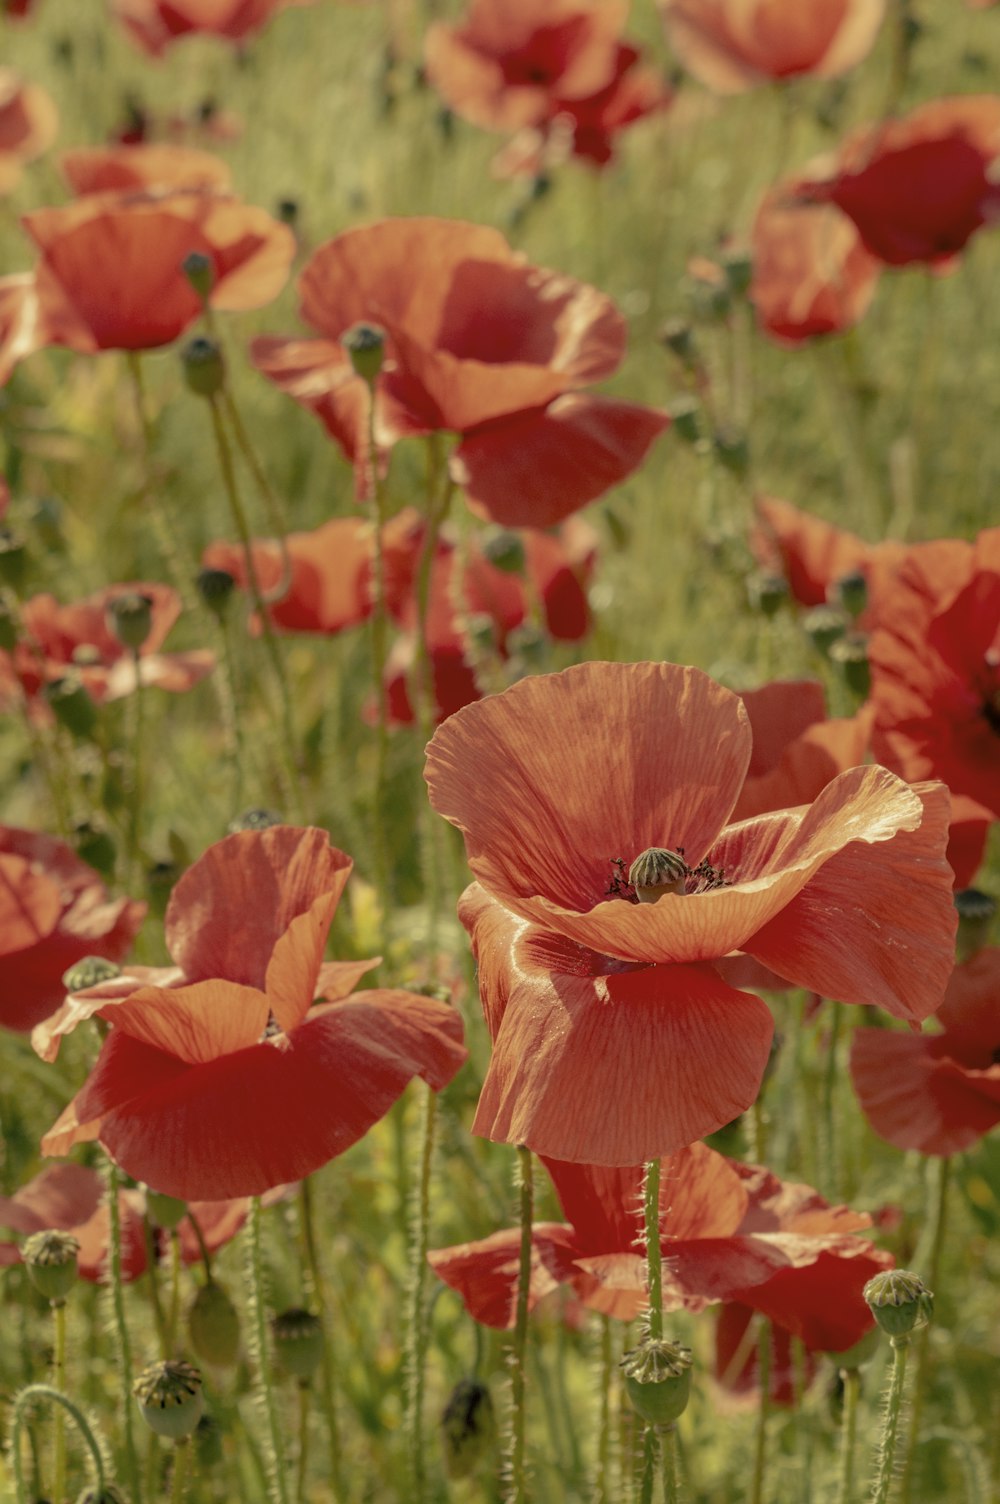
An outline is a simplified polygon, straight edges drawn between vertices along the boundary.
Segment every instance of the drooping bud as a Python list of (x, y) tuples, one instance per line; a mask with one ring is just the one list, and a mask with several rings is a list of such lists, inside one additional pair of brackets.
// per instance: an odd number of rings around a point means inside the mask
[(45, 1298), (54, 1303), (61, 1303), (77, 1279), (79, 1243), (76, 1237), (67, 1232), (58, 1230), (47, 1230), (30, 1235), (21, 1247), (21, 1256), (33, 1285)]
[(846, 633), (846, 624), (842, 615), (836, 608), (829, 606), (817, 606), (806, 612), (801, 619), (802, 627), (818, 651), (825, 656), (829, 654), (831, 647)]
[(525, 551), (523, 543), (516, 533), (508, 529), (496, 527), (489, 530), (484, 537), (482, 543), (482, 552), (489, 563), (502, 572), (516, 574), (523, 573), (525, 562)]
[(789, 589), (787, 581), (783, 576), (774, 574), (756, 574), (749, 579), (747, 587), (751, 604), (767, 618), (773, 618), (789, 598)]
[(222, 620), (228, 608), (236, 583), (235, 577), (227, 570), (206, 568), (200, 571), (196, 579), (196, 588), (203, 602), (218, 620)]
[(738, 478), (744, 477), (749, 467), (750, 458), (749, 443), (747, 436), (739, 431), (728, 427), (718, 429), (713, 437), (713, 447), (716, 458), (720, 464)]
[(668, 409), (673, 429), (682, 440), (693, 445), (698, 443), (702, 436), (701, 407), (696, 398), (685, 396), (674, 400), (669, 405)]
[(106, 617), (108, 628), (122, 645), (133, 652), (138, 652), (148, 639), (152, 626), (152, 598), (140, 592), (131, 591), (110, 599), (106, 609)]
[(619, 1365), (625, 1374), (625, 1388), (631, 1406), (642, 1419), (654, 1425), (669, 1425), (676, 1421), (686, 1408), (690, 1395), (692, 1350), (678, 1342), (664, 1339), (646, 1338), (635, 1348), (625, 1354)]
[(676, 852), (666, 848), (647, 848), (631, 864), (628, 874), (628, 882), (633, 887), (640, 903), (654, 903), (667, 894), (683, 894), (688, 873), (683, 857)]
[(43, 690), (44, 697), (59, 722), (76, 738), (88, 739), (93, 735), (97, 721), (97, 713), (94, 701), (79, 678), (74, 674), (67, 674), (48, 683)]
[(442, 1414), (440, 1425), (445, 1467), (448, 1477), (454, 1481), (469, 1477), (480, 1463), (493, 1449), (496, 1437), (496, 1419), (491, 1395), (486, 1385), (472, 1377), (461, 1380), (454, 1388)]
[(202, 252), (192, 251), (182, 260), (181, 269), (189, 284), (203, 303), (207, 302), (215, 284), (216, 277), (215, 266), (211, 257)]
[(172, 1231), (177, 1228), (187, 1212), (187, 1205), (185, 1201), (155, 1191), (147, 1186), (145, 1201), (147, 1215), (152, 1225), (167, 1231)]
[(870, 688), (870, 669), (868, 657), (868, 639), (866, 635), (850, 631), (839, 639), (831, 647), (829, 654), (830, 660), (838, 666), (847, 685), (859, 699), (867, 698)]
[(957, 952), (959, 959), (964, 961), (973, 955), (987, 943), (998, 906), (997, 900), (991, 895), (974, 888), (968, 888), (955, 893), (954, 902), (958, 913)]
[(915, 1272), (894, 1269), (879, 1273), (865, 1284), (862, 1294), (876, 1322), (892, 1338), (906, 1337), (929, 1322), (933, 1315), (934, 1306), (933, 1295)]
[(144, 1420), (155, 1434), (170, 1440), (183, 1440), (193, 1433), (204, 1410), (204, 1400), (201, 1375), (195, 1367), (183, 1360), (166, 1360), (148, 1365), (134, 1382), (133, 1392)]
[(682, 318), (677, 317), (667, 320), (661, 327), (658, 337), (661, 343), (675, 355), (686, 367), (694, 363), (696, 349), (694, 332), (690, 323)]
[(868, 603), (868, 585), (866, 576), (861, 571), (852, 571), (836, 581), (835, 594), (841, 605), (850, 618), (855, 619), (863, 613)]
[(271, 1324), (272, 1336), (276, 1357), (285, 1371), (302, 1382), (308, 1380), (322, 1362), (324, 1341), (321, 1322), (317, 1316), (303, 1308), (291, 1308), (273, 1317)]
[(225, 363), (221, 348), (216, 341), (200, 336), (187, 342), (182, 348), (180, 353), (184, 378), (189, 390), (202, 397), (213, 398), (225, 384)]
[(252, 808), (242, 813), (229, 822), (227, 829), (228, 835), (242, 831), (257, 831), (266, 829), (283, 823), (282, 818), (278, 813), (262, 808)]
[(234, 1366), (238, 1360), (240, 1348), (240, 1323), (237, 1309), (224, 1287), (212, 1279), (198, 1291), (187, 1312), (188, 1328), (194, 1352), (205, 1362), (221, 1368)]
[(78, 992), (101, 983), (113, 980), (122, 975), (122, 971), (119, 966), (103, 957), (97, 956), (87, 956), (82, 958), (64, 972), (61, 979), (63, 985), (68, 993)]
[(732, 249), (724, 252), (720, 258), (730, 292), (734, 298), (742, 298), (747, 294), (753, 277), (753, 263), (751, 253), (746, 249)]
[(341, 336), (341, 344), (348, 354), (354, 370), (369, 386), (373, 386), (382, 368), (385, 352), (385, 331), (377, 325), (362, 322), (354, 325)]

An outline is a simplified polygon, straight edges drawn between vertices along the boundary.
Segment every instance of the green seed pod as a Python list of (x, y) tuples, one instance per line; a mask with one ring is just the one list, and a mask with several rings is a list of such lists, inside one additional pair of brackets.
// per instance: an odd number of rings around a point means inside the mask
[(806, 612), (801, 619), (801, 625), (813, 644), (824, 656), (828, 655), (834, 643), (844, 635), (847, 629), (843, 616), (836, 608), (829, 606), (817, 606)]
[(92, 738), (97, 722), (97, 713), (94, 701), (79, 678), (72, 674), (67, 674), (47, 684), (43, 692), (45, 698), (56, 718), (74, 737), (82, 740)]
[(75, 963), (63, 973), (61, 981), (67, 992), (72, 993), (115, 979), (123, 974), (121, 968), (114, 963), (100, 956), (86, 956)]
[(110, 599), (106, 612), (107, 626), (122, 645), (134, 652), (138, 652), (148, 639), (152, 626), (152, 598), (140, 592), (128, 592)]
[(684, 396), (671, 402), (668, 409), (674, 430), (681, 439), (694, 446), (702, 437), (702, 420), (700, 403), (694, 397)]
[(751, 604), (767, 618), (773, 618), (789, 599), (789, 589), (787, 581), (783, 576), (772, 574), (759, 574), (751, 577), (748, 583), (748, 596)]
[(206, 1470), (218, 1465), (223, 1459), (222, 1427), (212, 1414), (206, 1413), (200, 1417), (194, 1433), (194, 1443), (198, 1468)]
[(928, 1323), (933, 1315), (933, 1296), (918, 1275), (911, 1271), (894, 1269), (879, 1273), (866, 1283), (862, 1293), (876, 1322), (891, 1338), (904, 1337)]
[(713, 435), (713, 447), (716, 458), (723, 467), (739, 478), (745, 477), (749, 466), (750, 456), (748, 436), (730, 428), (721, 428)]
[(156, 1435), (175, 1441), (186, 1439), (193, 1433), (204, 1410), (204, 1399), (201, 1376), (198, 1370), (184, 1360), (166, 1360), (148, 1365), (134, 1382), (133, 1391), (144, 1421)]
[(276, 812), (262, 808), (254, 808), (245, 811), (230, 821), (227, 827), (227, 833), (231, 834), (243, 831), (257, 831), (266, 829), (283, 823), (282, 817)]
[(486, 1385), (473, 1378), (465, 1378), (457, 1384), (448, 1400), (441, 1418), (440, 1426), (445, 1466), (448, 1477), (454, 1481), (469, 1477), (477, 1467), (494, 1449), (496, 1437), (496, 1421), (491, 1395)]
[(859, 699), (866, 699), (870, 689), (870, 670), (868, 658), (868, 640), (866, 635), (850, 631), (833, 644), (829, 653), (830, 660), (838, 666), (847, 685)]
[(200, 336), (187, 342), (182, 348), (180, 354), (185, 381), (189, 389), (197, 395), (207, 398), (213, 397), (224, 387), (226, 374), (224, 358), (220, 346), (213, 340)]
[(302, 1308), (290, 1308), (272, 1318), (271, 1328), (276, 1357), (287, 1373), (302, 1381), (308, 1380), (320, 1365), (323, 1356), (324, 1340), (321, 1322), (317, 1316)]
[(167, 1231), (171, 1231), (177, 1228), (187, 1212), (187, 1205), (185, 1201), (157, 1192), (147, 1186), (145, 1199), (146, 1205), (146, 1213), (152, 1225)]
[(485, 557), (494, 567), (505, 573), (522, 574), (525, 566), (525, 549), (521, 538), (511, 530), (497, 527), (488, 530), (483, 539), (482, 550)]
[(696, 349), (694, 332), (691, 325), (686, 319), (676, 317), (668, 320), (662, 325), (658, 335), (659, 342), (687, 366), (693, 365), (695, 361)]
[(57, 1230), (46, 1230), (29, 1236), (21, 1247), (21, 1255), (31, 1281), (40, 1294), (53, 1303), (61, 1303), (75, 1283), (78, 1275), (78, 1263), (79, 1241), (68, 1232)]
[(222, 1368), (234, 1366), (238, 1361), (240, 1349), (240, 1323), (237, 1308), (223, 1286), (213, 1280), (199, 1289), (187, 1312), (187, 1321), (192, 1347), (199, 1358), (213, 1366)]
[(341, 344), (348, 354), (355, 372), (370, 386), (374, 384), (382, 368), (385, 354), (385, 331), (376, 325), (362, 322), (354, 325), (341, 336)]
[(686, 1408), (690, 1394), (692, 1355), (691, 1350), (679, 1342), (660, 1339), (647, 1338), (622, 1358), (620, 1365), (625, 1375), (625, 1388), (631, 1406), (641, 1418), (654, 1425), (669, 1425), (676, 1421)]
[(664, 848), (648, 848), (632, 861), (628, 874), (628, 882), (635, 889), (636, 895), (641, 903), (655, 903), (666, 894), (684, 894), (688, 870), (682, 856), (672, 850)]
[(974, 888), (968, 888), (955, 893), (954, 900), (959, 917), (957, 939), (957, 952), (960, 960), (967, 960), (987, 943), (998, 905), (996, 899), (991, 895)]
[(191, 252), (182, 260), (181, 269), (192, 289), (203, 302), (207, 302), (213, 289), (216, 279), (215, 266), (210, 256), (200, 252)]
[(103, 827), (88, 820), (77, 821), (73, 828), (73, 836), (75, 848), (80, 858), (105, 876), (110, 876), (114, 870), (116, 858), (116, 847), (111, 837)]
[(852, 620), (860, 616), (868, 605), (868, 586), (866, 576), (859, 571), (854, 571), (843, 576), (836, 582), (835, 591), (836, 596), (844, 610)]
[(745, 250), (729, 250), (723, 253), (721, 261), (731, 295), (735, 298), (743, 298), (748, 293), (753, 274), (753, 263), (750, 251)]
[(229, 605), (236, 583), (234, 576), (226, 570), (206, 568), (200, 571), (196, 580), (196, 587), (200, 597), (209, 610), (220, 620), (224, 617)]

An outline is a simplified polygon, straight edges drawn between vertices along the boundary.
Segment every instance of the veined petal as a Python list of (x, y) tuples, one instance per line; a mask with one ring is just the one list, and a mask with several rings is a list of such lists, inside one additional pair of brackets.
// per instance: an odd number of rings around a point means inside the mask
[(1000, 1122), (1000, 1065), (981, 1070), (968, 1069), (947, 1055), (946, 1041), (940, 1036), (908, 1035), (881, 1030), (857, 1029), (852, 1040), (850, 1068), (855, 1092), (869, 1124), (880, 1137), (900, 1149), (942, 1156), (955, 1154), (975, 1143)]
[[(440, 1279), (459, 1294), (469, 1314), (481, 1324), (502, 1329), (514, 1326), (519, 1281), (520, 1229), (506, 1229), (481, 1240), (430, 1251), (427, 1261)], [(528, 1297), (528, 1311), (572, 1276), (575, 1249), (573, 1230), (559, 1224), (536, 1223), (532, 1229), (530, 1278)]]
[(221, 980), (213, 980), (175, 988), (144, 987), (122, 1001), (112, 1003), (109, 1016), (115, 1028), (190, 1065), (203, 1064), (256, 1044), (267, 1026), (270, 1000), (263, 992)]

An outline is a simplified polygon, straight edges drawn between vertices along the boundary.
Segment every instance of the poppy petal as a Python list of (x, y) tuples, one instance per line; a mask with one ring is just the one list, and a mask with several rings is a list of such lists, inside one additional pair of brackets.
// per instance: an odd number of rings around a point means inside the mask
[(879, 1136), (899, 1149), (944, 1156), (969, 1148), (1000, 1122), (1000, 1065), (984, 1071), (969, 1070), (940, 1053), (938, 1038), (877, 1030), (857, 1029), (852, 1040), (850, 1068), (855, 1092), (868, 1122)]
[[(491, 1327), (505, 1329), (514, 1326), (518, 1291), (520, 1259), (520, 1229), (510, 1229), (498, 1232), (482, 1240), (431, 1251), (428, 1255), (428, 1263), (441, 1280), (460, 1295), (467, 1310), (474, 1320)], [(574, 1241), (572, 1229), (556, 1224), (536, 1223), (532, 1230), (530, 1279), (528, 1297), (529, 1311), (566, 1281), (573, 1272)]]
[(257, 1043), (268, 1024), (270, 998), (260, 991), (217, 979), (170, 989), (146, 987), (111, 1006), (108, 1016), (115, 1028), (146, 1044), (173, 1055), (189, 1065), (204, 1064)]

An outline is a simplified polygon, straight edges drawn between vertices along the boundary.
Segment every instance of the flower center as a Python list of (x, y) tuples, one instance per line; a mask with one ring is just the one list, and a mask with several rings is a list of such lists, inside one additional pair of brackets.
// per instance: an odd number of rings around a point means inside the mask
[(643, 851), (627, 868), (623, 858), (611, 858), (610, 863), (614, 871), (604, 896), (623, 898), (632, 903), (655, 903), (668, 894), (682, 896), (703, 893), (716, 888), (730, 885), (723, 868), (716, 868), (704, 858), (695, 868), (684, 861), (684, 848), (665, 848), (651, 847)]

